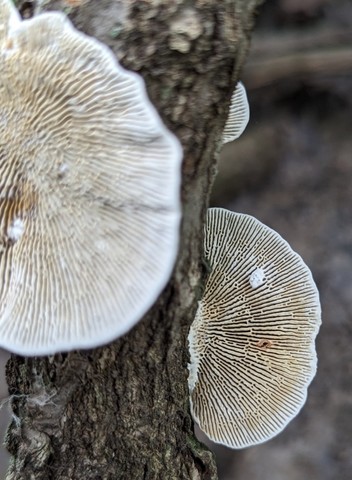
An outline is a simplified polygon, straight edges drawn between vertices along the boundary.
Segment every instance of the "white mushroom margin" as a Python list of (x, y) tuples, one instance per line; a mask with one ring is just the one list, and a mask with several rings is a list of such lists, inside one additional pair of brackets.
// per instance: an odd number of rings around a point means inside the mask
[(211, 440), (232, 448), (242, 448), (266, 441), (279, 433), (300, 410), (305, 402), (309, 385), (316, 372), (315, 338), (321, 323), (319, 295), (311, 274), (301, 258), (280, 235), (251, 216), (240, 214), (217, 208), (208, 211), (204, 243), (205, 258), (211, 270), (188, 337), (190, 354), (189, 377), (191, 412), (194, 419)]

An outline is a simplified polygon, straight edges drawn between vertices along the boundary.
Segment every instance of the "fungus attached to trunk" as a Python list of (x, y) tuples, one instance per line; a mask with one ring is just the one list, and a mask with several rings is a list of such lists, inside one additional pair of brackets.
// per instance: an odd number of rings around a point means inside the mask
[(147, 96), (143, 82), (139, 76), (123, 69), (108, 48), (99, 42), (75, 30), (63, 14), (50, 12), (22, 22), (10, 0), (0, 0), (0, 262), (1, 281), (0, 302), (0, 346), (24, 355), (37, 355), (101, 345), (123, 334), (133, 326), (154, 303), (170, 276), (177, 253), (180, 212), (179, 190), (180, 180), (181, 147), (176, 139), (164, 126)]
[(320, 306), (318, 292), (309, 269), (281, 236), (251, 216), (216, 208), (208, 210), (204, 244), (205, 256), (211, 270), (189, 334), (190, 361), (189, 370), (189, 384), (192, 416), (211, 440), (233, 448), (241, 448), (263, 442), (278, 434), (299, 411), (305, 402), (308, 387), (316, 371), (315, 339), (320, 325)]
[(231, 142), (237, 139), (241, 136), (245, 129), (249, 121), (250, 111), (245, 88), (243, 84), (240, 81), (236, 86), (236, 87), (232, 96), (227, 120), (223, 131), (222, 142), (227, 143)]

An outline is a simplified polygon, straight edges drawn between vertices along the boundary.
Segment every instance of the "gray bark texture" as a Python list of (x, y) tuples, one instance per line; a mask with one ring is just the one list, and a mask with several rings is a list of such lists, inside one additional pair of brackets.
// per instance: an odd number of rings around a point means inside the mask
[(42, 10), (64, 10), (77, 28), (109, 45), (124, 66), (141, 74), (146, 82), (149, 95), (167, 125), (181, 140), (184, 150), (182, 199), (183, 217), (179, 255), (172, 278), (155, 305), (137, 326), (128, 334), (107, 346), (89, 351), (78, 351), (42, 358), (25, 358), (13, 355), (7, 366), (7, 379), (12, 400), (13, 418), (6, 440), (12, 459), (6, 480), (145, 479), (217, 479), (216, 465), (212, 453), (195, 439), (188, 401), (187, 370), (188, 355), (187, 336), (201, 294), (206, 272), (202, 262), (202, 245), (203, 223), (216, 167), (215, 159), (232, 92), (247, 53), (255, 9), (261, 0), (102, 0), (70, 1), (16, 2), (24, 16), (31, 15), (34, 6)]

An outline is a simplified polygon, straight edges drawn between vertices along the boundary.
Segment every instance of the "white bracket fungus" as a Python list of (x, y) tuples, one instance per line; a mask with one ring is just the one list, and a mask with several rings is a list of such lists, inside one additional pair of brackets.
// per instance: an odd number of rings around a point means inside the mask
[(108, 342), (128, 331), (142, 317), (155, 301), (168, 280), (177, 254), (180, 216), (180, 167), (182, 155), (179, 142), (165, 127), (148, 99), (142, 79), (137, 75), (122, 68), (108, 48), (99, 42), (77, 31), (62, 13), (46, 13), (22, 22), (11, 0), (0, 0), (0, 164), (1, 184), (0, 207), (0, 266), (1, 278), (0, 309), (0, 346), (23, 355), (38, 355), (97, 346)]
[(310, 271), (298, 254), (294, 252), (281, 236), (251, 216), (215, 208), (208, 211), (204, 245), (205, 255), (211, 269), (204, 292), (188, 337), (190, 350), (189, 383), (191, 410), (194, 419), (211, 440), (233, 448), (241, 448), (263, 442), (278, 434), (299, 411), (305, 402), (308, 387), (316, 371), (315, 339), (321, 322), (319, 296)]
[(239, 81), (232, 96), (227, 120), (224, 129), (222, 138), (222, 142), (225, 143), (231, 142), (235, 140), (241, 136), (245, 129), (249, 121), (250, 111), (246, 91), (244, 85)]

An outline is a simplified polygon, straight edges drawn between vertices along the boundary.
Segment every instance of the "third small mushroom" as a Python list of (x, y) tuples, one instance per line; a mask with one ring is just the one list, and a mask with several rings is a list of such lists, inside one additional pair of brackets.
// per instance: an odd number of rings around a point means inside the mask
[[(237, 449), (265, 442), (280, 432), (300, 410), (305, 402), (309, 385), (316, 372), (315, 340), (321, 321), (319, 294), (309, 269), (300, 257), (280, 235), (251, 216), (232, 212), (221, 208), (213, 208), (208, 210), (204, 234), (204, 255), (210, 271), (202, 298), (188, 336), (190, 356), (189, 371), (189, 384), (191, 413), (200, 428), (212, 441)], [(248, 120), (248, 115), (236, 116), (235, 112), (231, 121), (233, 131), (242, 132)], [(232, 104), (248, 102), (240, 86), (241, 95), (234, 93), (230, 112), (245, 111), (244, 106)], [(223, 143), (233, 140), (240, 135), (232, 135), (228, 120), (223, 137)]]

